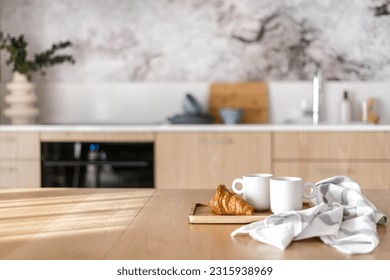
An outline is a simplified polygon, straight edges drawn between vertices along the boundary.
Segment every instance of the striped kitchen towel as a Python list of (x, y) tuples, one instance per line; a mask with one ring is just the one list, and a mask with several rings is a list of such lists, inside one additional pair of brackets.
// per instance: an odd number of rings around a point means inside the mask
[(359, 254), (370, 253), (378, 246), (379, 242), (376, 228), (376, 224), (385, 224), (388, 218), (376, 208), (362, 193), (359, 185), (348, 177), (342, 176), (337, 176), (315, 183), (318, 190), (317, 196), (312, 201), (315, 205), (314, 207), (298, 211), (287, 211), (272, 215), (261, 221), (252, 223), (236, 229), (231, 235), (235, 236), (238, 234), (247, 234), (256, 240), (262, 242), (272, 245), (281, 249), (285, 249), (291, 241), (314, 237), (318, 237), (325, 243), (344, 253), (353, 254)]

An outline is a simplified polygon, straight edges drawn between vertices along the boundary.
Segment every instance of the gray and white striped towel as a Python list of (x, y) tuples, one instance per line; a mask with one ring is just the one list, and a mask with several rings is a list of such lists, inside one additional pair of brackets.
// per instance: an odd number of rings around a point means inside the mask
[(265, 220), (248, 224), (237, 229), (230, 235), (234, 236), (238, 234), (247, 234), (256, 240), (262, 242), (272, 245), (281, 249), (285, 249), (291, 241), (314, 237), (318, 237), (326, 244), (333, 247), (342, 252), (352, 254), (362, 254), (371, 252), (378, 246), (379, 241), (376, 229), (376, 224), (385, 224), (388, 218), (376, 208), (362, 193), (359, 185), (348, 177), (342, 176), (337, 176), (315, 183), (318, 190), (317, 196), (311, 201), (316, 205), (308, 209), (297, 211), (287, 211), (269, 216)]

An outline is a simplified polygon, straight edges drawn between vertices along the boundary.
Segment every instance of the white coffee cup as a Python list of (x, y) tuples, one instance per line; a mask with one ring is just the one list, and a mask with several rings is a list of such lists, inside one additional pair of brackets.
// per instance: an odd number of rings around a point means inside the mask
[[(270, 209), (270, 179), (272, 176), (272, 174), (252, 174), (250, 175), (246, 175), (240, 178), (235, 179), (232, 183), (232, 189), (235, 193), (239, 194), (243, 194), (243, 197), (246, 202), (254, 207), (255, 210), (260, 211), (264, 211)], [(237, 189), (236, 184), (241, 184), (243, 188)]]
[[(270, 181), (270, 197), (271, 211), (275, 213), (292, 210), (301, 210), (303, 207), (303, 198), (312, 199), (317, 195), (317, 189), (313, 183), (305, 182), (301, 178), (297, 177), (273, 177)], [(306, 191), (310, 188), (309, 192)]]

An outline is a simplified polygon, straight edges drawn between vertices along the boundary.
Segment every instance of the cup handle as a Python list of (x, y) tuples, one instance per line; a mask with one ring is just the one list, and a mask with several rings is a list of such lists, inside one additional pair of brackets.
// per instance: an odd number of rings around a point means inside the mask
[[(244, 192), (244, 188), (243, 181), (241, 178), (239, 178), (235, 179), (232, 183), (232, 190), (237, 194), (242, 194)], [(237, 189), (236, 187), (236, 184), (241, 184), (242, 186), (242, 188), (241, 189)]]
[[(317, 189), (314, 184), (310, 182), (306, 182), (304, 185), (304, 189), (303, 196), (308, 199), (313, 199), (317, 194)], [(310, 192), (312, 193), (307, 193), (306, 190), (307, 187), (310, 187), (312, 191)]]

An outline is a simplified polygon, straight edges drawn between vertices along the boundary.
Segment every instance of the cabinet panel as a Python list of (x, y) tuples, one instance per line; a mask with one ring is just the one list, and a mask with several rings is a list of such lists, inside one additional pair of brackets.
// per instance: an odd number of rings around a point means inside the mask
[(158, 133), (156, 139), (156, 186), (159, 188), (195, 188), (199, 189), (210, 188), (215, 188), (219, 184), (225, 184), (230, 185), (232, 180), (245, 174), (252, 173), (271, 172), (271, 151), (270, 153), (271, 138), (270, 133), (246, 133), (242, 134), (234, 133)]
[(333, 162), (313, 162), (292, 161), (288, 162), (274, 162), (274, 176), (295, 176), (302, 177), (305, 181), (316, 182), (331, 177), (341, 175), (348, 176), (359, 184), (362, 189), (379, 188), (390, 188), (390, 162), (351, 162), (347, 161)]
[(273, 155), (275, 159), (390, 159), (390, 133), (382, 132), (280, 132), (274, 134), (274, 144)]
[(0, 159), (40, 159), (40, 150), (39, 133), (30, 133), (20, 132), (14, 133), (6, 132), (2, 132), (0, 135)]
[(40, 188), (40, 162), (38, 161), (25, 162), (11, 161), (0, 161), (0, 188)]
[(41, 132), (40, 138), (42, 142), (63, 142), (84, 141), (88, 142), (93, 141), (108, 142), (112, 141), (119, 142), (153, 142), (155, 137), (154, 133), (140, 133), (128, 132), (130, 133), (122, 132), (85, 132), (87, 131), (80, 132), (70, 131), (68, 132)]

